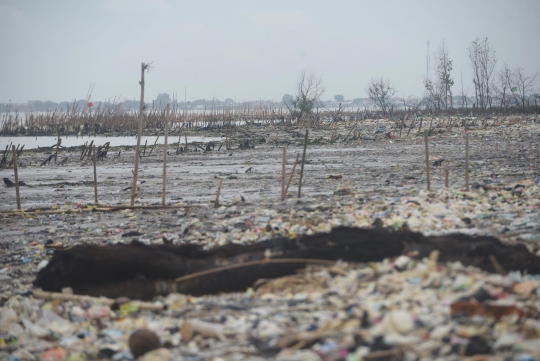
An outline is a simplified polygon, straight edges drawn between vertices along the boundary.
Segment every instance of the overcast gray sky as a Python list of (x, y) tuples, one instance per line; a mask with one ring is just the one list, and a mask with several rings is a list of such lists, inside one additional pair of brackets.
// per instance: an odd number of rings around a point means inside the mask
[(178, 93), (178, 98), (183, 100), (186, 86), (188, 100), (231, 97), (238, 100), (279, 99), (286, 93), (294, 93), (296, 77), (304, 69), (322, 73), (326, 90), (324, 100), (341, 93), (348, 99), (366, 96), (365, 89), (370, 78), (383, 75), (393, 82), (400, 96), (423, 95), (422, 81), (426, 67), (426, 43), (429, 38), (432, 51), (445, 39), (454, 64), (455, 92), (460, 88), (460, 68), (471, 96), (470, 68), (466, 48), (475, 37), (489, 37), (498, 55), (499, 63), (519, 64), (532, 74), (540, 69), (540, 0), (402, 1), (347, 0), (339, 1), (306, 1), (284, 0), (260, 1), (209, 0), (189, 1), (157, 0), (52, 0), (42, 1), (0, 0), (0, 102), (25, 102), (33, 99), (59, 101), (84, 98), (91, 81), (95, 84), (92, 100), (104, 100), (120, 96), (127, 99), (139, 98), (140, 62), (153, 62), (154, 68), (147, 76), (147, 100), (155, 99), (158, 93)]

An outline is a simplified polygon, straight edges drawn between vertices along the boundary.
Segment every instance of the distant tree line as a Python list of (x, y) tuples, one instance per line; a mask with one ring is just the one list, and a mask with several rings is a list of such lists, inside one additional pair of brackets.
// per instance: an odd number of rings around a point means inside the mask
[[(498, 58), (489, 38), (475, 38), (467, 48), (473, 86), (472, 91), (463, 87), (463, 79), (461, 71), (461, 88), (456, 96), (454, 63), (444, 39), (433, 55), (435, 62), (432, 74), (426, 74), (423, 80), (425, 92), (421, 98), (411, 98), (407, 99), (396, 97), (397, 89), (390, 80), (383, 77), (371, 78), (365, 90), (368, 97), (348, 100), (341, 94), (334, 95), (333, 99), (323, 100), (325, 91), (321, 75), (311, 72), (302, 71), (297, 81), (295, 94), (285, 94), (281, 100), (282, 106), (288, 109), (294, 118), (300, 119), (318, 109), (338, 106), (375, 107), (384, 114), (392, 114), (395, 108), (406, 107), (422, 108), (438, 112), (460, 107), (484, 110), (492, 108), (500, 108), (507, 111), (511, 108), (520, 108), (523, 112), (532, 105), (536, 107), (540, 102), (540, 89), (535, 87), (538, 71), (534, 73), (527, 72), (524, 68), (518, 65), (512, 67), (505, 62), (497, 69)], [(126, 110), (139, 110), (139, 100), (126, 100), (121, 102), (109, 101), (91, 103), (86, 100), (65, 101), (57, 103), (50, 101), (30, 100), (26, 105), (0, 104), (0, 111), (66, 111), (72, 109), (81, 109), (97, 107), (116, 107)], [(198, 99), (194, 101), (180, 102), (166, 93), (161, 93), (151, 102), (146, 103), (147, 108), (160, 109), (169, 105), (176, 108), (199, 109), (222, 109), (236, 105), (255, 107), (261, 105), (263, 101), (236, 101), (229, 97), (224, 100), (214, 99)], [(265, 104), (275, 102), (266, 100)]]

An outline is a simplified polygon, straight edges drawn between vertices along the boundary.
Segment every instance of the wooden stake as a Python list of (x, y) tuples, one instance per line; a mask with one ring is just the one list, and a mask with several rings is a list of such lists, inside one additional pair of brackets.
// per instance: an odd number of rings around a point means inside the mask
[(147, 140), (145, 140), (145, 143), (143, 151), (143, 158), (145, 155), (145, 153), (147, 145)]
[(288, 192), (289, 187), (294, 175), (295, 169), (298, 162), (298, 160), (300, 156), (301, 155), (297, 154), (292, 170), (287, 184), (285, 190), (284, 195), (282, 199), (282, 201), (285, 200), (286, 196), (286, 195)]
[(448, 188), (449, 186), (449, 171), (448, 164), (446, 164), (445, 169), (445, 187)]
[(158, 136), (155, 141), (155, 142), (150, 151), (148, 157), (150, 157), (154, 149), (154, 148), (156, 145), (159, 138), (159, 134)]
[(310, 132), (306, 129), (303, 152), (302, 161), (301, 166), (299, 183), (298, 192), (298, 198), (302, 197), (301, 196), (301, 190), (303, 178), (303, 174), (305, 161), (307, 144), (308, 138), (308, 132)]
[(466, 134), (465, 155), (465, 187), (466, 191), (469, 191), (469, 134), (466, 130)]
[(175, 154), (178, 154), (179, 152), (179, 150), (181, 142), (181, 134), (180, 132), (178, 142)]
[(88, 141), (82, 146), (81, 159), (80, 157), (81, 162), (83, 158), (86, 150), (86, 148)]
[(98, 198), (97, 183), (97, 179), (96, 160), (96, 148), (94, 145), (93, 150), (93, 159), (94, 177), (94, 189), (95, 201), (95, 205), (99, 204), (98, 203)]
[(15, 183), (16, 193), (17, 209), (21, 211), (21, 205), (19, 188), (18, 173), (17, 157), (16, 148), (13, 144), (12, 146), (13, 160), (14, 173)]
[(61, 142), (60, 137), (59, 135), (58, 135), (56, 147), (55, 154), (55, 162), (57, 162), (57, 156), (59, 148), (60, 142)]
[(410, 123), (409, 128), (407, 132), (407, 133), (406, 137), (408, 138), (411, 131), (415, 124), (415, 119), (413, 118)]
[(134, 175), (131, 193), (131, 206), (134, 206), (136, 191), (137, 187), (138, 169), (141, 137), (142, 129), (142, 125), (144, 106), (144, 73), (146, 66), (143, 62), (141, 68), (141, 79), (140, 83), (141, 87), (141, 91), (140, 106), (138, 124), (138, 133), (136, 150), (135, 155), (135, 162)]
[(163, 183), (162, 192), (162, 205), (165, 206), (166, 190), (166, 186), (167, 180), (166, 175), (167, 157), (168, 135), (168, 120), (169, 108), (169, 104), (167, 104), (167, 110), (165, 120), (165, 133), (164, 148), (163, 169), (163, 176), (162, 185)]
[(430, 191), (431, 191), (430, 182), (430, 171), (429, 158), (429, 154), (428, 135), (429, 131), (425, 131), (425, 148), (426, 168), (427, 186), (427, 190)]
[(286, 148), (283, 148), (282, 165), (282, 170), (281, 189), (281, 197), (282, 201), (284, 199), (285, 189), (285, 182), (286, 164)]
[(84, 149), (82, 157), (81, 155), (81, 160), (83, 160), (87, 153), (89, 158), (91, 153), (92, 155), (92, 145), (94, 144), (94, 140), (92, 139), (89, 146)]
[(215, 208), (219, 207), (219, 201), (220, 193), (222, 185), (222, 183), (223, 179), (220, 179), (219, 182), (217, 191), (216, 198), (214, 206)]

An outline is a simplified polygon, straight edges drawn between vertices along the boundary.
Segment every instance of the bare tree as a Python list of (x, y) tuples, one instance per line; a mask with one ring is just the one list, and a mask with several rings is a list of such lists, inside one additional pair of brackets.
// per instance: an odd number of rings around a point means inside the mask
[(538, 72), (532, 76), (525, 74), (524, 68), (517, 66), (514, 69), (514, 73), (515, 79), (517, 86), (512, 90), (517, 96), (520, 103), (522, 107), (522, 111), (525, 112), (526, 102), (528, 106), (529, 98), (532, 94), (534, 82), (538, 74)]
[(322, 81), (322, 75), (318, 76), (314, 71), (308, 73), (304, 70), (300, 75), (297, 82), (297, 94), (292, 102), (292, 110), (287, 103), (285, 103), (291, 112), (293, 118), (297, 118), (299, 121), (305, 115), (312, 113), (314, 108), (322, 105), (321, 98), (325, 90)]
[(471, 44), (468, 49), (469, 53), (469, 57), (473, 73), (473, 81), (475, 88), (476, 102), (478, 107), (485, 109), (492, 104), (492, 92), (494, 77), (494, 71), (497, 60), (495, 53), (492, 46), (487, 37), (483, 39), (476, 38)]
[(510, 68), (506, 62), (501, 69), (496, 73), (495, 88), (501, 101), (500, 106), (502, 107), (507, 111), (512, 102), (511, 88), (516, 84), (514, 73)]
[(391, 104), (391, 98), (395, 95), (397, 91), (394, 86), (390, 84), (389, 80), (385, 80), (382, 76), (378, 79), (371, 79), (366, 90), (370, 99), (378, 106), (385, 115), (392, 109)]
[(439, 83), (438, 87), (440, 95), (442, 105), (444, 105), (445, 109), (448, 109), (450, 100), (450, 106), (452, 106), (452, 93), (451, 88), (454, 84), (454, 80), (452, 79), (451, 74), (453, 62), (449, 57), (448, 49), (447, 48), (444, 39), (441, 45), (435, 53), (437, 82)]

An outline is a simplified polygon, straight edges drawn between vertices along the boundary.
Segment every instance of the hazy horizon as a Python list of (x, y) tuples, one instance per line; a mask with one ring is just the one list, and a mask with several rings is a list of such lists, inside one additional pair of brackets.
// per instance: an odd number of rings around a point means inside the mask
[(444, 38), (454, 65), (454, 93), (461, 92), (461, 69), (464, 86), (470, 96), (474, 94), (467, 48), (473, 39), (488, 37), (496, 51), (499, 67), (505, 63), (522, 66), (528, 74), (535, 74), (540, 68), (540, 47), (535, 45), (540, 34), (540, 0), (502, 1), (498, 0), (442, 2), (426, 1), (393, 1), (375, 2), (347, 0), (332, 2), (294, 1), (253, 2), (249, 1), (203, 1), (188, 3), (163, 0), (98, 0), (93, 2), (0, 0), (0, 45), (3, 55), (0, 59), (0, 102), (22, 103), (32, 100), (59, 102), (85, 98), (90, 83), (94, 84), (92, 100), (106, 100), (110, 98), (139, 99), (140, 62), (152, 62), (154, 67), (146, 76), (145, 100), (150, 101), (160, 93), (177, 94), (178, 100), (183, 101), (186, 87), (188, 100), (217, 98), (243, 100), (280, 100), (285, 93), (294, 94), (297, 77), (302, 70), (314, 71), (323, 75), (326, 100), (339, 93), (347, 99), (366, 97), (365, 87), (370, 79), (384, 76), (394, 84), (400, 97), (423, 94), (423, 78), (426, 72), (426, 42), (430, 41), (432, 71), (434, 66), (433, 54)]

